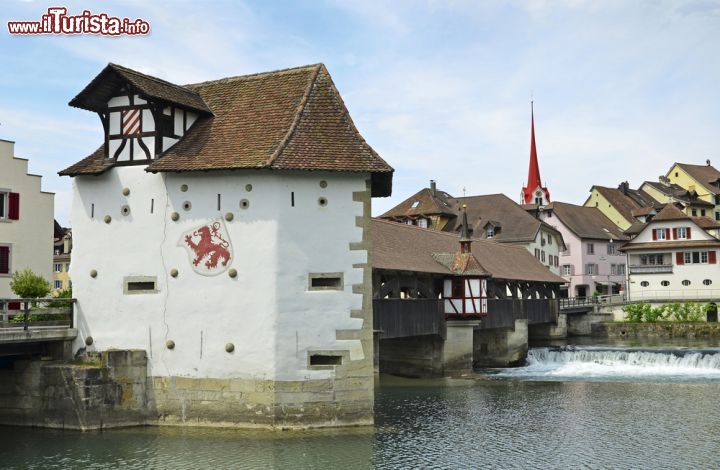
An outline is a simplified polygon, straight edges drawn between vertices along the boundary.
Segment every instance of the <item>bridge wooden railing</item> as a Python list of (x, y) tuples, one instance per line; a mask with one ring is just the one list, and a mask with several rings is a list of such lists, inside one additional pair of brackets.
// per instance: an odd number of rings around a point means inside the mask
[(445, 325), (445, 316), (443, 312), (443, 301), (438, 299), (373, 299), (374, 328), (380, 332), (380, 338), (385, 339), (438, 334), (444, 338), (446, 334)]
[(76, 299), (68, 298), (45, 298), (35, 299), (13, 298), (0, 298), (0, 328), (21, 328), (25, 329), (47, 327), (62, 327), (73, 328), (73, 306)]
[(558, 303), (557, 299), (490, 299), (488, 302), (488, 315), (484, 317), (480, 327), (482, 329), (489, 329), (510, 327), (514, 327), (515, 320), (527, 320), (529, 324), (552, 323), (557, 321), (558, 307)]
[[(373, 299), (374, 329), (380, 331), (380, 339), (387, 339), (437, 334), (444, 338), (446, 334), (446, 322), (442, 299)], [(529, 324), (552, 323), (557, 321), (558, 310), (558, 299), (488, 299), (488, 315), (483, 317), (480, 325), (480, 329), (486, 329), (514, 327), (516, 319), (527, 319)]]

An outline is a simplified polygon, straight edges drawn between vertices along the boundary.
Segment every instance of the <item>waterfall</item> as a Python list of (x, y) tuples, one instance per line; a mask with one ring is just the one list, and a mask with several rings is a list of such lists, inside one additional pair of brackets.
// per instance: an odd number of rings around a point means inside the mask
[(660, 380), (720, 380), (720, 349), (699, 349), (667, 348), (663, 349), (576, 347), (569, 346), (558, 348), (533, 348), (528, 352), (527, 365), (521, 368), (497, 370), (492, 373), (493, 377), (528, 379), (533, 380), (633, 380), (637, 379)]

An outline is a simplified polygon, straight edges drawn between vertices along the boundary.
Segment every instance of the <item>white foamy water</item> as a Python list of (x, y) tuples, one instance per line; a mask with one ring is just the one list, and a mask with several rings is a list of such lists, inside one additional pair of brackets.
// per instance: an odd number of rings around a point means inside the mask
[(698, 379), (716, 381), (720, 381), (720, 349), (656, 349), (581, 348), (568, 347), (564, 348), (535, 348), (528, 351), (527, 363), (525, 367), (492, 371), (492, 377), (513, 378), (535, 380), (631, 380), (644, 379), (692, 381)]

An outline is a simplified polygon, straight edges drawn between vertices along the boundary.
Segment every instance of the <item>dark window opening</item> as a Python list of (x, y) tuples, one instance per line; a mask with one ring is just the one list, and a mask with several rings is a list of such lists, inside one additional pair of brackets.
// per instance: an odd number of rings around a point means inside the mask
[(155, 282), (151, 281), (140, 281), (136, 282), (128, 282), (127, 287), (127, 291), (142, 291), (155, 290)]
[(315, 366), (342, 365), (342, 356), (332, 355), (326, 355), (314, 354), (310, 356), (310, 365)]
[(340, 288), (342, 283), (340, 277), (316, 277), (311, 279), (311, 288)]

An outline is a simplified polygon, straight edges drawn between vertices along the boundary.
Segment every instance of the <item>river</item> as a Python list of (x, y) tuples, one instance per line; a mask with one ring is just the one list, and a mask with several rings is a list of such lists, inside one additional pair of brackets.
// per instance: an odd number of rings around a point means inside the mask
[(0, 426), (0, 468), (25, 469), (77, 468), (176, 469), (230, 468), (249, 469), (306, 469), (487, 468), (688, 469), (720, 468), (720, 349), (717, 344), (698, 343), (677, 345), (664, 343), (631, 346), (604, 344), (538, 347), (531, 350), (526, 368), (483, 370), (470, 379), (417, 380), (383, 377), (376, 396), (376, 425), (369, 428), (283, 432), (159, 427), (130, 428), (88, 433)]

